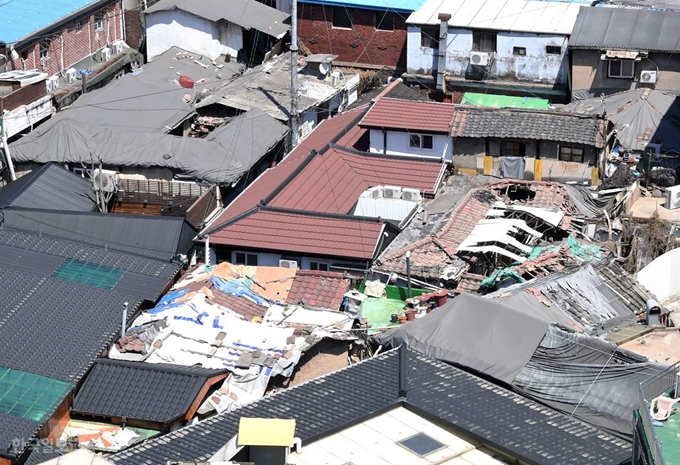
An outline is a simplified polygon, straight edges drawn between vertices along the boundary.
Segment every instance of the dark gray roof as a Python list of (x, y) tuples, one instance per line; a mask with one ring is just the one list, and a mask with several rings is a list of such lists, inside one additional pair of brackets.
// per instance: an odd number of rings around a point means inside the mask
[(203, 368), (98, 359), (74, 399), (72, 408), (74, 413), (86, 414), (92, 416), (109, 418), (114, 417), (126, 417), (130, 420), (138, 420), (159, 423), (166, 425), (185, 416), (201, 390), (209, 378), (226, 373), (226, 370), (216, 370)]
[(35, 443), (30, 446), (30, 454), (27, 459), (22, 465), (40, 465), (47, 461), (60, 457), (67, 452), (58, 448), (58, 447), (36, 441)]
[(178, 254), (186, 254), (192, 246), (192, 241), (197, 232), (183, 217), (106, 214), (95, 212), (72, 212), (10, 208), (3, 211), (4, 227), (46, 234), (52, 236), (100, 246), (169, 261)]
[(576, 115), (544, 110), (502, 109), (471, 107), (457, 107), (451, 125), (451, 136), (456, 137), (467, 137), (482, 138), (486, 137), (546, 140), (595, 146), (599, 148), (603, 146), (603, 135), (604, 121), (593, 116), (581, 115)]
[[(90, 164), (91, 154), (96, 152), (105, 165), (113, 167), (163, 167), (202, 180), (219, 184), (230, 184), (238, 180), (259, 162), (287, 133), (287, 127), (256, 108), (230, 121), (211, 138), (201, 139), (154, 133), (150, 128), (148, 132), (131, 131), (118, 125), (108, 126), (82, 125), (72, 120), (63, 118), (46, 127), (41, 126), (25, 137), (14, 142), (10, 149), (15, 162)], [(124, 122), (126, 113), (121, 111), (118, 115)]]
[(42, 166), (8, 184), (0, 189), (0, 209), (11, 206), (30, 208), (40, 208), (52, 210), (79, 211), (87, 212), (92, 210), (95, 205), (90, 182), (58, 165), (51, 163)]
[(641, 9), (609, 8), (580, 8), (569, 42), (569, 48), (630, 50), (668, 52), (680, 51), (680, 12), (666, 12)]
[[(96, 358), (108, 347), (120, 330), (123, 305), (127, 302), (130, 316), (137, 311), (144, 300), (155, 301), (178, 273), (180, 266), (172, 263), (83, 243), (0, 227), (0, 340), (0, 366), (32, 373), (75, 384), (87, 371)], [(20, 454), (42, 425), (12, 417), (11, 421), (0, 417), (0, 441), (9, 437), (23, 441), (19, 450), (7, 451), (6, 446), (0, 443), (0, 456)]]
[(0, 450), (3, 456), (20, 452), (26, 444), (22, 444), (21, 441), (23, 438), (27, 441), (38, 433), (42, 425), (38, 422), (28, 419), (20, 418), (0, 413)]
[[(573, 463), (586, 464), (620, 464), (630, 460), (630, 444), (461, 370), (408, 350), (406, 406), (435, 418), (444, 425), (527, 462), (542, 465)], [(109, 457), (114, 463), (135, 465), (164, 463), (169, 460), (205, 460), (216, 452), (237, 433), (240, 417), (281, 418), (296, 418), (296, 435), (306, 444), (403, 403), (399, 401), (399, 355), (397, 349), (257, 401), (230, 413), (222, 414)]]
[(162, 0), (144, 11), (148, 15), (159, 11), (174, 10), (181, 10), (202, 18), (215, 22), (222, 20), (238, 25), (246, 29), (254, 29), (271, 36), (279, 38), (285, 34), (289, 28), (288, 24), (290, 15), (256, 1), (246, 0), (230, 0), (228, 9), (222, 0), (203, 0), (199, 2), (192, 0)]

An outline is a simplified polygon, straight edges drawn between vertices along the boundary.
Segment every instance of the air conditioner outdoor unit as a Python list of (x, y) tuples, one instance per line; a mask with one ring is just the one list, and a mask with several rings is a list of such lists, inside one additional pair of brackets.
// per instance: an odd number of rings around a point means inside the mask
[(122, 41), (115, 41), (111, 46), (112, 51), (114, 55), (117, 55), (123, 52), (123, 45)]
[(470, 64), (480, 66), (488, 66), (490, 59), (490, 53), (486, 52), (471, 52), (470, 57)]
[(57, 76), (52, 76), (46, 80), (46, 89), (49, 94), (59, 88), (59, 77)]
[(657, 71), (642, 70), (640, 76), (640, 82), (648, 84), (653, 84), (657, 82)]
[(363, 193), (362, 192), (361, 197), (365, 198), (378, 199), (383, 197), (383, 191), (382, 193), (383, 187), (381, 186), (376, 186), (368, 189)]
[(116, 171), (95, 169), (93, 173), (93, 187), (95, 191), (111, 192), (115, 192), (117, 190), (118, 178), (118, 174)]
[(291, 269), (298, 269), (298, 264), (296, 260), (279, 260), (279, 267)]
[(76, 76), (77, 70), (74, 68), (69, 68), (65, 73), (65, 79), (66, 83), (71, 84), (75, 82), (76, 80)]
[(334, 87), (338, 85), (340, 81), (340, 76), (341, 78), (340, 72), (336, 71), (335, 71), (331, 73), (331, 85)]
[(664, 206), (669, 209), (675, 209), (680, 208), (680, 185), (675, 186), (666, 188), (666, 200)]
[(102, 56), (102, 60), (103, 62), (107, 62), (110, 61), (112, 55), (111, 53), (111, 49), (107, 47), (106, 47), (101, 50)]
[(400, 187), (390, 186), (384, 186), (382, 190), (383, 192), (383, 198), (390, 199), (400, 199), (402, 190)]
[(405, 188), (402, 191), (401, 198), (402, 200), (416, 202), (420, 201), (422, 197), (421, 196), (420, 191), (417, 189)]

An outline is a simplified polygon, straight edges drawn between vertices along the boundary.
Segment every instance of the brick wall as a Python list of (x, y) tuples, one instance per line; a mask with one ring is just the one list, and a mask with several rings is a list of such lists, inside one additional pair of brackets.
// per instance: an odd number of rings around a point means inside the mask
[(348, 8), (353, 25), (351, 29), (333, 27), (334, 7), (303, 3), (298, 4), (298, 37), (309, 48), (312, 53), (332, 53), (340, 56), (337, 60), (352, 63), (396, 67), (403, 70), (406, 66), (406, 45), (407, 31), (405, 20), (409, 14), (401, 13), (393, 13), (394, 22), (393, 31), (376, 30), (375, 25), (375, 14), (381, 15), (385, 12), (364, 9)]
[(124, 11), (125, 25), (125, 36), (127, 44), (136, 49), (141, 45), (142, 37), (142, 25), (140, 15), (140, 11), (137, 9)]
[[(79, 17), (74, 17), (72, 22), (65, 25), (62, 29), (50, 32), (49, 48), (47, 58), (40, 59), (41, 42), (38, 41), (16, 49), (20, 59), (8, 62), (7, 70), (25, 70), (36, 69), (52, 75), (61, 71), (63, 49), (63, 68), (67, 69), (72, 65), (84, 58), (117, 40), (122, 39), (120, 2), (116, 1), (98, 11), (103, 14), (102, 21), (102, 29), (95, 31), (95, 13)], [(80, 25), (80, 31), (76, 28), (78, 21)]]

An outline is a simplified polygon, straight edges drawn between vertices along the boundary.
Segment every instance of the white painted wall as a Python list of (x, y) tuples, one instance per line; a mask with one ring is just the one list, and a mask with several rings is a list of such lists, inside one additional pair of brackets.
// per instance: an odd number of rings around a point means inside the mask
[[(551, 84), (558, 83), (567, 85), (567, 61), (565, 57), (567, 50), (567, 38), (560, 35), (508, 32), (497, 32), (497, 50), (493, 64), (490, 69), (490, 76), (496, 78)], [(447, 75), (464, 77), (469, 65), (469, 57), (473, 47), (473, 35), (471, 30), (449, 28), (447, 44)], [(408, 72), (418, 74), (433, 74), (437, 68), (436, 49), (421, 47), (421, 27), (409, 26), (407, 36), (407, 64)], [(545, 54), (547, 45), (561, 46), (562, 55)], [(526, 56), (513, 56), (513, 47), (526, 47)]]
[(680, 294), (680, 248), (676, 248), (658, 257), (637, 273), (637, 280), (645, 287), (654, 294), (657, 299), (661, 302), (677, 295)]
[(241, 27), (224, 21), (213, 22), (179, 10), (153, 12), (146, 15), (147, 39), (147, 52), (150, 60), (174, 46), (178, 47), (193, 53), (204, 55), (212, 59), (228, 54), (235, 58), (239, 49), (243, 48), (243, 35)]
[[(453, 147), (452, 138), (448, 135), (438, 134), (433, 134), (433, 149), (423, 149), (413, 148), (409, 146), (411, 132), (387, 131), (387, 148), (386, 153), (390, 155), (411, 156), (417, 156), (440, 159), (443, 157), (448, 161), (452, 161)], [(382, 130), (376, 129), (370, 129), (370, 146), (369, 151), (376, 153), (384, 153), (384, 138)]]

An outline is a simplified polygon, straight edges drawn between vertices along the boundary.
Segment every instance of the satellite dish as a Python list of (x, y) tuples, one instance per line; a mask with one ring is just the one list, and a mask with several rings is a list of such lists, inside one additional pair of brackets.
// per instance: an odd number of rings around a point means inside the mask
[(330, 65), (325, 63), (320, 63), (318, 67), (319, 72), (323, 75), (328, 75), (330, 72)]

